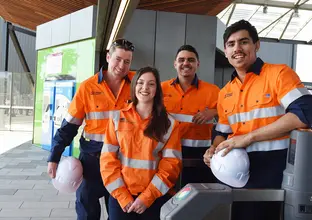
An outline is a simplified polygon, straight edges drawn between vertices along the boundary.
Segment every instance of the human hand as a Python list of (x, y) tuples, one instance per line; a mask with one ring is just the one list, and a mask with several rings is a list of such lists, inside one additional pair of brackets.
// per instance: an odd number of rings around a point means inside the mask
[(193, 116), (192, 121), (193, 123), (198, 124), (203, 124), (213, 119), (217, 114), (217, 110), (215, 109), (207, 109), (207, 108), (204, 110), (199, 112), (195, 115)]
[(47, 172), (50, 177), (50, 178), (54, 179), (56, 175), (56, 171), (58, 164), (54, 162), (48, 162)]
[(128, 212), (129, 209), (133, 203), (133, 201), (129, 202), (123, 209), (122, 207), (123, 212)]
[(222, 156), (224, 156), (228, 153), (234, 148), (245, 148), (249, 146), (252, 142), (251, 136), (247, 134), (245, 135), (241, 135), (235, 136), (231, 138), (220, 143), (217, 147), (215, 151), (215, 153), (217, 153), (223, 149), (225, 149), (223, 153), (222, 152)]
[(210, 162), (212, 157), (215, 152), (215, 148), (212, 144), (206, 151), (204, 155), (203, 156), (204, 163), (209, 167), (210, 167)]
[(143, 202), (138, 198), (136, 198), (136, 199), (128, 210), (128, 214), (129, 213), (133, 211), (139, 214), (142, 214), (146, 209), (147, 208)]

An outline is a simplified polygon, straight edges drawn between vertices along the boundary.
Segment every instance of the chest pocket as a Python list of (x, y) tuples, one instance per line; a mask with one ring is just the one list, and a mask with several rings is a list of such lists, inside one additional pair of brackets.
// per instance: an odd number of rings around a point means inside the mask
[(222, 103), (223, 113), (227, 116), (229, 116), (233, 114), (236, 104), (235, 104), (234, 100), (230, 99), (232, 100), (228, 99), (230, 100), (224, 101), (223, 105)]
[[(258, 108), (268, 107), (272, 106), (273, 98), (273, 93), (269, 92), (261, 92), (260, 94), (256, 95), (250, 95), (247, 102), (248, 106), (253, 109)], [(251, 92), (250, 94), (252, 94)]]

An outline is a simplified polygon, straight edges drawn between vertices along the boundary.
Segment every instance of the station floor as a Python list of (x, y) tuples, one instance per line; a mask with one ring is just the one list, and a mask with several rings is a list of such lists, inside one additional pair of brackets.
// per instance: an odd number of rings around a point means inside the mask
[[(47, 168), (47, 158), (50, 153), (32, 144), (32, 132), (20, 132), (0, 131), (0, 220), (76, 220), (75, 203), (75, 194), (63, 194), (56, 190), (51, 183), (51, 181), (46, 172)], [(107, 219), (107, 214), (102, 211), (102, 220)], [(103, 210), (103, 199), (101, 199), (102, 209)]]

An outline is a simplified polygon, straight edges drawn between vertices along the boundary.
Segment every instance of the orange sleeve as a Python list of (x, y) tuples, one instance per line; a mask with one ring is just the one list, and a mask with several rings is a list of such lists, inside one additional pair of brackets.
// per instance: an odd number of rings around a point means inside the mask
[(144, 204), (148, 207), (150, 207), (156, 199), (166, 194), (169, 190), (171, 188), (175, 185), (177, 181), (182, 168), (182, 154), (181, 149), (180, 136), (178, 126), (178, 122), (174, 121), (173, 129), (169, 138), (165, 144), (162, 150), (161, 149), (162, 158), (159, 163), (157, 172), (154, 176), (152, 180), (145, 190), (140, 194), (138, 198), (143, 201)]
[(222, 91), (222, 89), (219, 93), (218, 98), (217, 108), (218, 114), (218, 122), (216, 128), (217, 131), (224, 133), (232, 133), (232, 130), (228, 121), (228, 119), (222, 106), (222, 104), (225, 100), (224, 99), (224, 95)]
[(108, 125), (107, 126), (106, 133), (102, 150), (100, 158), (100, 170), (104, 185), (110, 194), (116, 199), (117, 199), (121, 207), (123, 208), (130, 202), (134, 200), (132, 196), (126, 187), (121, 172), (121, 163), (118, 158), (119, 144), (116, 135), (115, 129), (115, 125), (113, 119), (109, 119)]
[(208, 100), (207, 98), (207, 107), (208, 105), (210, 109), (217, 109), (218, 97), (220, 91), (219, 87), (218, 87), (214, 85), (210, 86), (212, 87), (211, 90), (211, 96), (210, 96)]
[(279, 102), (285, 109), (294, 101), (304, 95), (310, 95), (309, 91), (305, 88), (296, 72), (289, 67), (285, 65), (284, 65), (282, 69), (280, 71), (275, 82), (276, 82), (276, 89), (277, 95)]

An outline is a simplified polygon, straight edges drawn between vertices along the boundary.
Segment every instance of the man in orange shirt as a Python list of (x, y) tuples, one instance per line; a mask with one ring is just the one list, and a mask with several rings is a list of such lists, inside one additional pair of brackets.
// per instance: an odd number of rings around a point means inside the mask
[[(217, 109), (216, 111), (219, 88), (215, 85), (203, 81), (199, 79), (196, 73), (199, 66), (199, 57), (195, 48), (190, 45), (183, 45), (178, 49), (174, 63), (174, 66), (177, 72), (177, 78), (162, 82), (162, 87), (164, 95), (164, 102), (166, 109), (174, 118), (180, 122), (181, 139), (183, 160), (184, 159), (195, 161), (202, 158), (202, 155), (211, 144), (211, 137), (213, 125), (212, 120), (217, 114)], [(191, 164), (191, 166), (186, 165), (186, 160), (182, 163), (186, 166), (183, 169), (181, 179), (181, 185), (183, 186), (188, 183), (205, 182), (215, 182), (214, 177), (210, 171), (200, 159), (200, 163)]]
[(130, 84), (133, 74), (129, 70), (132, 59), (132, 54), (134, 50), (132, 43), (124, 39), (119, 39), (113, 42), (106, 57), (108, 64), (108, 71), (103, 71), (101, 67), (101, 71), (83, 82), (82, 82), (71, 103), (67, 115), (63, 121), (61, 126), (56, 133), (53, 140), (52, 151), (48, 160), (48, 173), (51, 178), (55, 178), (57, 165), (66, 146), (68, 146), (76, 135), (79, 127), (85, 120), (85, 125), (83, 133), (80, 139), (80, 153), (79, 158), (83, 167), (83, 181), (76, 193), (76, 210), (78, 220), (100, 220), (101, 209), (99, 199), (104, 196), (106, 205), (108, 208), (108, 202), (109, 194), (103, 184), (100, 173), (99, 158), (102, 147), (108, 120), (113, 113), (115, 111), (125, 107), (130, 99)]
[[(260, 43), (257, 31), (248, 21), (241, 20), (228, 27), (223, 34), (225, 54), (229, 61), (235, 69), (230, 82), (220, 91), (218, 102), (218, 110), (219, 120), (216, 129), (218, 133), (212, 147), (204, 154), (204, 161), (209, 167), (211, 155), (225, 148), (224, 155), (234, 148), (246, 148), (250, 161), (250, 177), (245, 188), (272, 188), (279, 189), (282, 183), (283, 173), (286, 163), (287, 149), (289, 145), (289, 132), (298, 128), (312, 127), (312, 96), (301, 82), (297, 74), (290, 68), (283, 64), (271, 64), (263, 62), (256, 54), (260, 47)], [(280, 219), (280, 204), (276, 202), (263, 202), (251, 203), (242, 202), (232, 204), (232, 220), (249, 220)]]

